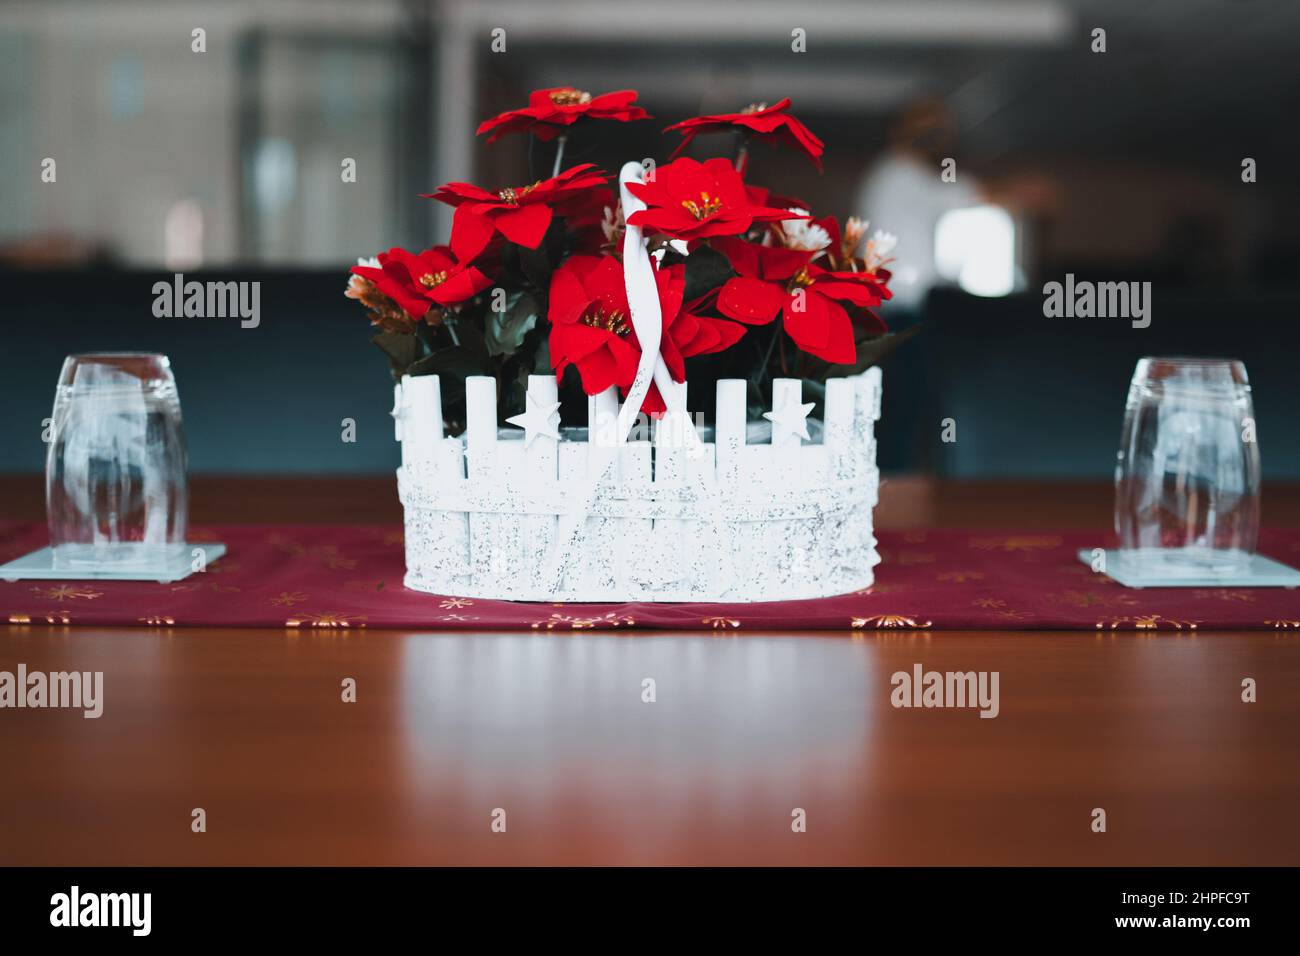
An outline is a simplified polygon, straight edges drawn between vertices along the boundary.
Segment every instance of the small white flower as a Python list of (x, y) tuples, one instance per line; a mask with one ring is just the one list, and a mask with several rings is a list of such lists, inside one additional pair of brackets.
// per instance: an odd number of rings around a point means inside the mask
[(357, 260), (357, 265), (362, 267), (379, 268), (382, 266), (377, 258), (373, 256), (371, 257), (359, 257)]
[[(785, 220), (781, 225), (786, 247), (792, 249), (817, 252), (826, 249), (830, 244), (830, 235), (823, 227), (813, 224), (809, 219)], [(789, 210), (800, 215), (808, 215), (808, 209), (793, 208)]]
[(868, 222), (855, 216), (850, 216), (845, 221), (842, 228), (841, 243), (841, 254), (846, 260), (855, 258), (858, 247), (869, 226)]
[(872, 240), (876, 253), (883, 258), (888, 256), (892, 253), (898, 242), (898, 237), (894, 234), (885, 232), (882, 230), (877, 230), (873, 235)]
[(898, 239), (896, 235), (878, 230), (867, 242), (863, 258), (867, 271), (874, 272), (891, 260), (891, 254), (896, 246)]

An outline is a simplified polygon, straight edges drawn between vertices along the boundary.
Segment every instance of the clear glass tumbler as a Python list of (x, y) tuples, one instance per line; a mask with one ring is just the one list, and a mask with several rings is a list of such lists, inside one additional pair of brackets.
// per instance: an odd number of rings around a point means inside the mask
[(178, 394), (168, 358), (161, 354), (105, 353), (67, 356), (57, 386), (46, 466), (47, 519), (55, 569), (69, 571), (152, 571), (185, 560), (188, 511), (186, 455)]
[(1250, 388), (1245, 367), (1239, 360), (1147, 357), (1138, 361), (1129, 390), (1116, 472), (1115, 524), (1120, 544), (1120, 559), (1131, 573), (1152, 579), (1231, 574), (1245, 570), (1255, 549), (1259, 528), (1260, 462)]

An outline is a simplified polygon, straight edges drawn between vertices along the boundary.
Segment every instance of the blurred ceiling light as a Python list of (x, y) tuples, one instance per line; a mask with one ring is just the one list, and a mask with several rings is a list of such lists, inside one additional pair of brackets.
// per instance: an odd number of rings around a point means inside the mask
[(984, 297), (1006, 296), (1014, 291), (1016, 272), (1016, 240), (1014, 220), (1006, 210), (996, 205), (983, 205), (950, 211), (940, 217), (935, 230), (935, 267), (940, 276), (956, 282), (965, 292)]
[(137, 55), (127, 53), (116, 56), (111, 63), (110, 68), (109, 90), (112, 115), (114, 119), (129, 119), (140, 115), (143, 111), (143, 89), (141, 61)]
[(253, 187), (257, 207), (264, 213), (277, 212), (289, 206), (295, 196), (297, 165), (294, 143), (282, 138), (264, 138), (258, 143), (253, 162)]
[(176, 202), (169, 208), (164, 221), (164, 262), (167, 270), (180, 271), (199, 267), (203, 260), (203, 245), (204, 219), (202, 209), (198, 202), (192, 199), (183, 199)]
[(895, 0), (877, 3), (827, 2), (799, 4), (795, 14), (788, 0), (751, 0), (743, 6), (743, 15), (723, 4), (708, 5), (694, 0), (659, 0), (651, 9), (639, 0), (571, 0), (565, 3), (538, 3), (534, 0), (459, 0), (445, 6), (444, 13), (484, 27), (508, 22), (512, 37), (569, 41), (626, 38), (631, 25), (639, 42), (674, 40), (699, 43), (712, 35), (729, 42), (771, 42), (773, 36), (787, 36), (796, 25), (826, 45), (866, 44), (1053, 45), (1065, 42), (1074, 31), (1075, 19), (1066, 4), (1052, 0)]
[[(787, 95), (804, 109), (814, 106), (823, 111), (859, 114), (865, 110), (889, 110), (925, 90), (929, 74), (915, 67), (829, 67), (823, 60), (804, 63), (794, 56), (792, 64), (766, 67), (759, 71), (738, 70), (734, 75), (720, 76), (716, 68), (704, 66), (693, 69), (679, 61), (656, 63), (645, 61), (620, 65), (616, 83), (638, 90), (643, 101), (697, 107), (703, 93), (720, 92), (717, 109), (724, 111), (728, 104), (776, 100)], [(612, 82), (609, 65), (541, 61), (536, 74), (538, 87), (572, 85), (582, 89), (603, 89)]]

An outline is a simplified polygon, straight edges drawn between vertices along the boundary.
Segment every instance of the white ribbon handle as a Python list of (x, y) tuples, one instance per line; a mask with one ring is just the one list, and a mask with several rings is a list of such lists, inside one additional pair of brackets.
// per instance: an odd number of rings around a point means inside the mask
[[(684, 406), (679, 388), (673, 380), (660, 351), (663, 329), (663, 321), (654, 266), (646, 249), (642, 229), (628, 224), (625, 234), (623, 250), (623, 269), (631, 322), (642, 351), (633, 382), (616, 420), (616, 441), (609, 444), (594, 441), (597, 430), (608, 426), (603, 422), (589, 422), (587, 480), (568, 513), (560, 516), (543, 576), (548, 592), (558, 594), (568, 558), (581, 537), (588, 516), (602, 485), (610, 478), (619, 448), (625, 443), (652, 383), (656, 383), (668, 411), (659, 426), (680, 427), (688, 456), (696, 459), (704, 453), (704, 448)], [(647, 207), (627, 189), (627, 182), (644, 182), (644, 170), (639, 162), (627, 162), (620, 171), (620, 196), (625, 219)]]
[[(646, 249), (641, 227), (627, 224), (623, 247), (623, 271), (631, 321), (641, 349), (641, 355), (634, 380), (618, 416), (618, 444), (624, 444), (652, 382), (657, 384), (667, 410), (662, 426), (670, 423), (682, 429), (685, 446), (693, 459), (703, 453), (702, 444), (682, 400), (678, 385), (673, 379), (660, 351), (663, 331), (663, 321), (654, 268)], [(628, 182), (644, 182), (644, 167), (638, 162), (628, 162), (622, 167), (619, 177), (621, 202), (625, 220), (648, 207), (627, 189)]]

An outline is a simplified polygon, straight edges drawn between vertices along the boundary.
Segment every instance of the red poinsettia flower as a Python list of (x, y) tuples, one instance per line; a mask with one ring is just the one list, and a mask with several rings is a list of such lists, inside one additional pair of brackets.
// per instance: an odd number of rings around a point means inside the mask
[(738, 341), (745, 333), (745, 325), (706, 314), (716, 301), (717, 290), (711, 291), (691, 302), (683, 304), (681, 298), (684, 291), (684, 266), (678, 265), (661, 271), (670, 278), (671, 288), (667, 294), (661, 291), (661, 302), (665, 316), (665, 334), (661, 343), (661, 351), (674, 381), (685, 382), (685, 358), (723, 351)]
[(549, 141), (581, 118), (604, 119), (626, 122), (651, 118), (644, 109), (634, 104), (637, 97), (636, 91), (624, 90), (593, 96), (588, 93), (567, 86), (533, 91), (526, 108), (505, 112), (485, 121), (478, 127), (477, 134), (491, 133), (489, 144), (506, 133), (530, 131), (543, 141)]
[(568, 258), (552, 276), (548, 307), (548, 319), (551, 325), (549, 341), (552, 366), (560, 378), (570, 364), (577, 366), (584, 390), (589, 394), (597, 394), (615, 385), (629, 386), (635, 375), (641, 352), (631, 322), (621, 263), (611, 256), (574, 255)]
[(644, 183), (628, 182), (628, 189), (649, 207), (635, 213), (627, 220), (631, 224), (687, 241), (716, 236), (734, 236), (745, 233), (755, 222), (768, 222), (809, 217), (788, 210), (758, 205), (751, 200), (741, 177), (725, 159), (717, 158), (701, 163), (689, 158), (681, 158), (656, 170), (652, 179)]
[(712, 115), (696, 117), (667, 127), (665, 131), (677, 130), (683, 132), (683, 141), (672, 155), (677, 157), (699, 133), (738, 129), (763, 139), (788, 143), (805, 152), (820, 170), (824, 144), (801, 122), (787, 112), (792, 102), (786, 97), (773, 106), (755, 104), (738, 113)]
[[(612, 256), (574, 255), (553, 274), (547, 315), (552, 327), (549, 340), (552, 365), (560, 379), (569, 365), (576, 365), (585, 392), (594, 395), (616, 385), (626, 393), (634, 380), (642, 351), (631, 321), (621, 262)], [(685, 284), (683, 265), (657, 270), (656, 278), (664, 324), (661, 351), (675, 381), (685, 381), (684, 358), (725, 349), (743, 335), (744, 327), (721, 319), (697, 315), (681, 308)], [(652, 414), (664, 412), (665, 405), (653, 385), (641, 409)]]
[(350, 272), (368, 280), (382, 293), (394, 301), (413, 319), (423, 318), (433, 306), (447, 307), (466, 301), (490, 285), (492, 281), (474, 266), (459, 261), (447, 246), (437, 246), (419, 253), (412, 253), (399, 247), (377, 255), (378, 267), (359, 265), (352, 268)]
[(880, 276), (872, 273), (828, 270), (813, 261), (818, 251), (764, 246), (735, 239), (718, 239), (713, 244), (726, 257), (738, 275), (724, 283), (718, 295), (718, 310), (725, 316), (751, 324), (767, 324), (782, 314), (784, 329), (802, 350), (832, 363), (852, 363), (856, 357), (853, 322), (841, 302), (859, 307), (862, 321), (881, 334), (887, 329), (870, 310), (891, 296)]
[[(664, 328), (661, 340), (660, 350), (673, 381), (686, 382), (685, 359), (695, 356), (720, 352), (735, 344), (745, 334), (745, 325), (704, 314), (716, 294), (716, 290), (686, 304), (682, 303), (685, 287), (685, 267), (681, 264), (658, 270), (656, 276)], [(660, 415), (667, 409), (656, 384), (652, 384), (641, 409), (652, 415)]]
[(442, 186), (434, 194), (421, 194), (456, 207), (451, 238), (451, 248), (462, 261), (472, 260), (480, 254), (497, 232), (518, 245), (535, 248), (540, 244), (555, 215), (565, 215), (568, 210), (589, 201), (588, 190), (605, 186), (608, 178), (591, 163), (570, 168), (554, 177), (525, 186), (505, 188), (495, 193), (469, 183), (454, 182)]

